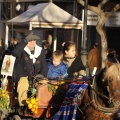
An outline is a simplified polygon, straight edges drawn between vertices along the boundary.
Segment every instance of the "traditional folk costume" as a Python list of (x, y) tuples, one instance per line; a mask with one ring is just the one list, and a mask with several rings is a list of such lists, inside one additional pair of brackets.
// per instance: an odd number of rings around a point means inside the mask
[(14, 68), (14, 80), (17, 84), (18, 83), (17, 91), (18, 93), (18, 98), (20, 106), (24, 105), (23, 104), (22, 102), (27, 98), (27, 91), (29, 87), (29, 82), (31, 81), (32, 77), (33, 77), (38, 74), (43, 74), (41, 75), (46, 76), (48, 71), (48, 67), (46, 62), (44, 53), (45, 53), (43, 49), (40, 47), (36, 45), (34, 51), (31, 52), (26, 45), (27, 45), (27, 42), (23, 40), (24, 41), (22, 41), (16, 46), (12, 52), (12, 55), (16, 57), (16, 60)]

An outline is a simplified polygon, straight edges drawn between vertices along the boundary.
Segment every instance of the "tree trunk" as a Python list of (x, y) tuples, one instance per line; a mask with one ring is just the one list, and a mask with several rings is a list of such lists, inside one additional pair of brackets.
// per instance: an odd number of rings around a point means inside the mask
[(106, 33), (104, 28), (105, 20), (106, 22), (106, 17), (103, 16), (103, 18), (102, 16), (98, 23), (96, 27), (96, 29), (101, 38), (101, 52), (102, 60), (102, 64), (101, 68), (104, 68), (105, 67), (106, 53), (108, 47), (107, 42), (107, 38)]
[[(107, 2), (110, 2), (110, 0), (102, 0), (98, 5), (97, 7), (88, 5), (88, 10), (90, 10), (96, 13), (100, 18), (96, 27), (96, 29), (101, 38), (101, 49), (102, 53), (101, 51), (102, 61), (102, 66), (100, 67), (104, 68), (105, 67), (106, 53), (108, 45), (107, 46), (107, 41), (106, 32), (104, 28), (106, 26), (104, 26), (107, 19), (111, 16), (119, 9), (120, 9), (120, 4), (116, 4), (112, 9), (112, 10), (106, 12), (106, 10), (105, 12), (103, 8), (104, 6)], [(79, 4), (81, 4), (83, 6), (85, 5), (84, 0), (77, 0)]]

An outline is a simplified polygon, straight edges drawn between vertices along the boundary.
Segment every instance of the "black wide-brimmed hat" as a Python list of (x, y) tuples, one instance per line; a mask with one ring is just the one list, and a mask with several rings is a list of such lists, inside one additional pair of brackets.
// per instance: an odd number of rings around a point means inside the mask
[(41, 38), (39, 36), (35, 35), (33, 31), (27, 31), (25, 34), (25, 39), (30, 41), (31, 40), (39, 40)]

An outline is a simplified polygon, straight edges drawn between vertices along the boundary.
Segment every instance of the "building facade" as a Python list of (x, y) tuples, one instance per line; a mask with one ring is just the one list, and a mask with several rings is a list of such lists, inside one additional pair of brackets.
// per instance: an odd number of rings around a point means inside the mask
[[(1, 23), (4, 27), (3, 27), (0, 29), (5, 28), (5, 24), (6, 21), (11, 19), (19, 15), (27, 10), (31, 7), (36, 5), (40, 3), (51, 2), (52, 2), (67, 12), (76, 17), (79, 19), (81, 19), (81, 12), (82, 6), (78, 4), (76, 0), (0, 0), (1, 12), (1, 16), (0, 20), (3, 22)], [(61, 49), (63, 41), (72, 41), (76, 42), (78, 49), (80, 49), (81, 40), (82, 36), (82, 30), (66, 29), (58, 29), (57, 32), (57, 49)], [(38, 29), (42, 31), (41, 34), (41, 39), (52, 39), (53, 33), (53, 29)], [(21, 35), (17, 33), (21, 31), (15, 29), (14, 25), (11, 24), (11, 29), (9, 35), (9, 41), (11, 37), (17, 37), (21, 36)], [(4, 39), (5, 39), (5, 31), (6, 30), (2, 31), (2, 32), (0, 37)], [(59, 12), (58, 14), (60, 14)]]
[[(14, 17), (19, 15), (24, 12), (29, 8), (39, 3), (52, 2), (72, 15), (76, 17), (80, 20), (82, 20), (82, 11), (83, 7), (79, 4), (78, 4), (77, 0), (0, 0), (0, 38), (1, 38), (5, 39), (5, 22), (10, 19), (14, 18)], [(57, 38), (58, 40), (57, 49), (61, 49), (61, 45), (63, 41), (74, 41), (77, 45), (77, 47), (80, 54), (81, 49), (82, 33), (82, 31), (80, 30), (66, 29), (68, 30), (62, 29), (58, 29), (57, 32)], [(119, 52), (119, 45), (117, 44), (119, 41), (120, 37), (118, 33), (120, 32), (120, 28), (119, 26), (117, 27), (106, 27), (106, 31), (108, 40), (108, 47), (113, 47), (114, 49), (117, 45), (117, 48), (116, 48)], [(100, 41), (100, 37), (97, 33), (96, 30), (96, 26), (88, 26), (87, 29), (87, 36), (88, 42), (87, 40), (88, 52), (91, 47), (93, 43), (97, 41), (98, 42)], [(53, 29), (39, 29), (42, 30), (41, 35), (42, 33), (41, 39), (52, 39), (53, 33)], [(9, 39), (12, 37), (19, 37), (20, 35), (16, 33), (21, 32), (18, 30), (17, 32), (16, 30), (14, 26), (15, 25), (11, 25), (11, 31), (9, 34)], [(97, 5), (99, 1), (95, 0), (89, 0), (91, 1), (91, 5)], [(114, 36), (113, 34), (110, 34), (114, 32)], [(112, 3), (111, 5), (113, 5)], [(58, 14), (60, 14), (59, 12)], [(119, 0), (118, 1), (119, 3)]]

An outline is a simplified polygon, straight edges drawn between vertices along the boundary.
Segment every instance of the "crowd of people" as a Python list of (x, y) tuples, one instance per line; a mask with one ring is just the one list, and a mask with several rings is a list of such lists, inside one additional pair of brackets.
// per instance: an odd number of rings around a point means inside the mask
[[(49, 44), (49, 42), (45, 40), (42, 43), (42, 47), (38, 46), (35, 42), (40, 39), (37, 35), (34, 34), (34, 32), (30, 31), (28, 35), (25, 36), (25, 39), (18, 43), (18, 40), (14, 38), (12, 41), (12, 43), (8, 48), (8, 50), (16, 59), (14, 67), (14, 77), (13, 79), (17, 86), (18, 99), (21, 111), (23, 111), (23, 108), (25, 104), (25, 101), (27, 97), (27, 92), (29, 88), (30, 84), (35, 76), (40, 74), (41, 76), (46, 77), (50, 80), (70, 79), (72, 78), (72, 79), (81, 75), (85, 76), (85, 66), (84, 66), (80, 56), (76, 54), (76, 49), (77, 51), (76, 45), (74, 42), (70, 41), (64, 43), (63, 47), (63, 51), (57, 50), (52, 53)], [(94, 67), (97, 67), (98, 71), (98, 73), (101, 69), (101, 52), (99, 48), (97, 43), (96, 42), (88, 55), (88, 63), (90, 70), (90, 75), (92, 72)], [(106, 54), (107, 58), (107, 65), (106, 67), (110, 66), (111, 62), (109, 62), (113, 57), (114, 59), (113, 63), (114, 62), (118, 62), (117, 57), (117, 56), (114, 49), (109, 49)], [(84, 72), (80, 72), (83, 71), (84, 71)]]

